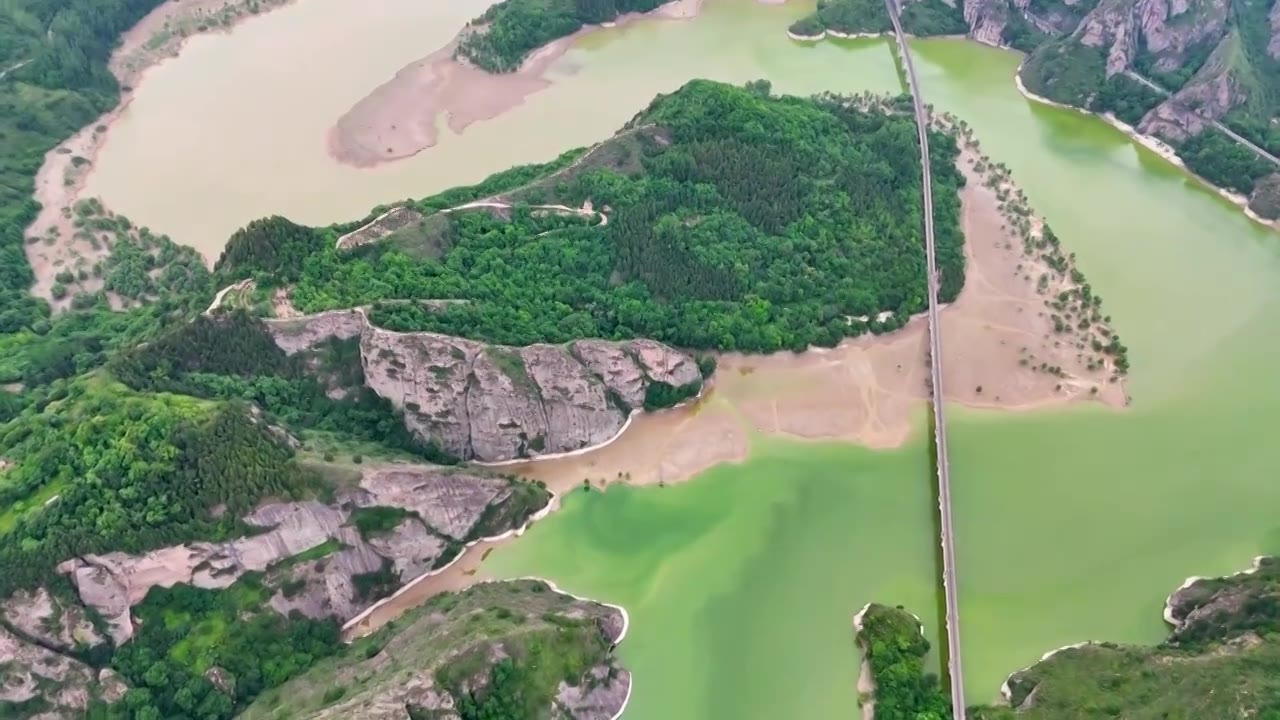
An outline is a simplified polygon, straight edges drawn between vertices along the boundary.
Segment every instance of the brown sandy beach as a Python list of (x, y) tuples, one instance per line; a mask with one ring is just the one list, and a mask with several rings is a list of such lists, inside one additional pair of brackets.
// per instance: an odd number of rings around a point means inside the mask
[[(392, 79), (372, 91), (338, 119), (327, 137), (330, 156), (341, 162), (363, 168), (407, 158), (435, 145), (439, 135), (440, 115), (451, 132), (460, 133), (474, 123), (494, 118), (523, 103), (525, 98), (551, 85), (546, 76), (549, 69), (580, 38), (604, 26), (586, 26), (574, 34), (549, 43), (531, 54), (515, 73), (491, 74), (454, 57), (457, 40), (400, 70)], [(626, 14), (606, 26), (616, 27), (642, 19), (689, 19), (697, 16), (704, 0), (673, 0), (651, 12)]]
[[(129, 105), (135, 88), (148, 69), (178, 54), (187, 38), (202, 32), (230, 31), (239, 20), (288, 4), (294, 0), (170, 0), (151, 12), (123, 35), (109, 62), (109, 68), (121, 86), (120, 103), (46, 154), (43, 164), (36, 176), (34, 197), (41, 205), (41, 212), (26, 231), (26, 252), (36, 278), (31, 293), (50, 301), (55, 310), (67, 308), (72, 297), (54, 300), (50, 292), (58, 273), (67, 269), (89, 268), (109, 254), (110, 250), (103, 242), (97, 247), (82, 239), (76, 240), (71, 208), (83, 197), (85, 182), (112, 124)], [(101, 288), (102, 280), (91, 277), (78, 285), (90, 293)]]

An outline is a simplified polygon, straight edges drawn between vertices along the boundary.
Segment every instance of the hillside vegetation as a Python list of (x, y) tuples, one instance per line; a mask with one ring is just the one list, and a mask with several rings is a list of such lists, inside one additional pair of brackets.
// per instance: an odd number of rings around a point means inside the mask
[[(911, 118), (878, 110), (866, 111), (837, 96), (808, 99), (770, 95), (766, 83), (747, 88), (695, 80), (673, 94), (661, 97), (573, 171), (531, 178), (524, 186), (500, 195), (511, 209), (481, 208), (447, 215), (447, 224), (410, 242), (380, 242), (345, 251), (329, 247), (307, 258), (291, 297), (306, 313), (394, 300), (465, 300), (441, 306), (402, 302), (375, 307), (370, 318), (393, 331), (427, 330), (505, 344), (560, 343), (583, 337), (618, 339), (647, 337), (682, 347), (765, 352), (835, 344), (845, 337), (895, 328), (925, 307), (919, 156)], [(932, 156), (942, 301), (953, 300), (964, 282), (955, 139), (935, 133)], [(609, 219), (538, 209), (539, 203), (580, 207), (588, 201)], [(439, 206), (430, 198), (417, 206), (427, 214)], [(893, 314), (880, 323), (873, 318), (886, 310)]]
[(539, 580), (523, 580), (476, 585), (460, 593), (439, 595), (366, 638), (357, 641), (348, 652), (322, 662), (284, 686), (263, 695), (241, 716), (246, 720), (316, 718), (390, 718), (407, 709), (410, 717), (440, 717), (436, 713), (448, 698), (462, 720), (573, 718), (577, 708), (565, 688), (575, 688), (588, 697), (595, 693), (597, 711), (589, 717), (609, 717), (619, 709), (630, 679), (609, 654), (621, 628), (621, 617), (610, 608), (557, 593)]
[[(892, 26), (884, 0), (819, 0), (815, 11), (795, 22), (789, 29), (792, 33), (802, 36), (815, 36), (827, 30), (843, 34), (876, 34), (892, 32)], [(941, 0), (906, 0), (903, 4), (901, 20), (905, 32), (918, 36), (963, 35), (967, 33), (968, 27), (959, 6), (952, 6)]]
[(1155, 647), (1129, 646), (1106, 643), (1062, 651), (1009, 679), (1011, 708), (984, 708), (974, 714), (975, 720), (1055, 720), (1059, 718), (1130, 718), (1134, 720), (1202, 720), (1206, 718), (1280, 718), (1280, 564), (1273, 558), (1262, 560), (1255, 573), (1198, 582), (1173, 594), (1171, 608), (1179, 624), (1165, 642)]
[[(56, 564), (78, 555), (116, 551), (138, 552), (195, 539), (220, 539), (236, 529), (236, 518), (263, 497), (297, 494), (307, 485), (303, 472), (291, 461), (293, 451), (255, 420), (244, 403), (217, 404), (177, 395), (135, 393), (103, 376), (91, 376), (54, 390), (0, 429), (0, 455), (10, 464), (0, 477), (0, 529), (0, 597), (49, 579)], [(218, 517), (211, 512), (218, 505), (229, 510)]]
[(9, 333), (24, 329), (49, 316), (48, 306), (27, 293), (34, 279), (23, 249), (25, 229), (35, 217), (39, 207), (33, 199), (34, 178), (46, 152), (117, 103), (117, 84), (105, 65), (119, 35), (160, 4), (163, 0), (15, 0), (0, 4), (0, 71), (9, 71), (0, 81), (0, 332)]
[(456, 52), (458, 56), (489, 72), (499, 73), (516, 71), (532, 51), (555, 40), (572, 34), (586, 25), (615, 21), (620, 14), (648, 12), (663, 4), (664, 0), (504, 0), (492, 6), (481, 16), (473, 20), (460, 39)]
[(940, 720), (951, 717), (950, 697), (941, 689), (936, 675), (924, 669), (931, 645), (923, 635), (920, 621), (906, 610), (872, 603), (863, 611), (857, 637), (870, 668), (874, 686), (875, 716), (883, 719)]
[[(1137, 6), (1129, 0), (1102, 2), (1069, 31), (1034, 44), (1020, 74), (1029, 90), (1055, 101), (1099, 112), (1112, 112), (1126, 122), (1172, 143), (1189, 168), (1213, 184), (1249, 196), (1266, 177), (1276, 174), (1278, 168), (1212, 126), (1215, 119), (1275, 155), (1280, 155), (1280, 54), (1279, 29), (1272, 23), (1274, 0), (1216, 0), (1160, 8)], [(1168, 97), (1126, 75), (1136, 71), (1171, 93)], [(1271, 202), (1264, 198), (1257, 206), (1269, 217)]]

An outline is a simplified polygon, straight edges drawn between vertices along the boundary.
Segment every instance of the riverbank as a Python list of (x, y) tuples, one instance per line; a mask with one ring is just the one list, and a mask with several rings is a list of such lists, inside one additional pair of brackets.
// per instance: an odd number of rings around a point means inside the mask
[(524, 103), (526, 98), (552, 85), (547, 72), (579, 39), (603, 29), (618, 28), (645, 19), (689, 20), (700, 14), (704, 0), (673, 0), (647, 13), (628, 13), (607, 24), (586, 26), (574, 33), (546, 44), (531, 54), (515, 72), (494, 75), (454, 56), (461, 34), (444, 47), (398, 71), (392, 79), (372, 91), (339, 117), (328, 133), (327, 144), (330, 157), (343, 164), (366, 168), (412, 157), (437, 144), (441, 115), (448, 130), (459, 135), (474, 123), (493, 119)]
[(1119, 130), (1132, 140), (1171, 163), (1202, 184), (1241, 209), (1244, 214), (1252, 220), (1266, 227), (1280, 230), (1280, 221), (1269, 220), (1260, 216), (1249, 207), (1249, 198), (1216, 185), (1190, 169), (1177, 153), (1176, 149), (1159, 138), (1140, 132), (1137, 128), (1122, 121), (1111, 113), (1097, 113), (1077, 107), (1057, 102), (1034, 93), (1027, 89), (1021, 78), (1021, 63), (1015, 74), (1015, 84), (1020, 94), (1029, 100), (1049, 106), (1099, 118)]
[[(55, 311), (67, 308), (73, 297), (53, 298), (52, 290), (58, 274), (66, 270), (89, 269), (110, 254), (109, 245), (82, 234), (78, 238), (73, 209), (84, 196), (85, 185), (112, 127), (132, 102), (135, 87), (143, 80), (147, 71), (169, 58), (177, 56), (188, 39), (197, 34), (212, 32), (230, 32), (238, 23), (250, 17), (289, 4), (295, 0), (171, 0), (158, 7), (124, 33), (107, 66), (121, 87), (118, 104), (48, 152), (35, 178), (34, 198), (42, 208), (26, 232), (26, 253), (36, 279), (30, 293), (49, 301)], [(85, 292), (95, 292), (102, 288), (102, 280), (91, 276), (77, 284)]]

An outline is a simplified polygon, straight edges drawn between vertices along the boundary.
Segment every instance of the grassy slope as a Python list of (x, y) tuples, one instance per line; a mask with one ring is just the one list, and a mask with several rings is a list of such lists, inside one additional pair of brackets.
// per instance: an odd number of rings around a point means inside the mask
[(1013, 708), (981, 708), (973, 714), (976, 720), (1055, 720), (1059, 718), (1125, 718), (1133, 720), (1190, 720), (1240, 718), (1280, 719), (1280, 564), (1270, 558), (1253, 574), (1200, 581), (1176, 596), (1175, 614), (1190, 620), (1158, 647), (1098, 645), (1062, 651), (1010, 679)]
[(493, 663), (488, 648), (498, 644), (513, 658), (542, 657), (540, 671), (529, 677), (528, 694), (550, 705), (550, 694), (564, 675), (580, 675), (585, 669), (607, 661), (609, 647), (596, 628), (595, 618), (605, 612), (603, 606), (581, 602), (551, 591), (538, 580), (482, 584), (460, 593), (438, 596), (370, 636), (355, 642), (349, 652), (323, 662), (279, 689), (264, 694), (240, 716), (246, 720), (315, 717), (328, 707), (332, 717), (361, 717), (361, 710), (418, 678), (440, 682), (474, 675)]

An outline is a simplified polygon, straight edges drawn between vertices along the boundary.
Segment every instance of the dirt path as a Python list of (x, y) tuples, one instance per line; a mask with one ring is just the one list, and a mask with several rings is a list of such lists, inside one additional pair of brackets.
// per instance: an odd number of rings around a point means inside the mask
[[(32, 294), (50, 301), (55, 310), (65, 309), (71, 303), (71, 293), (59, 301), (52, 298), (52, 289), (60, 272), (90, 269), (110, 253), (109, 244), (77, 229), (72, 208), (82, 199), (87, 178), (108, 135), (111, 127), (131, 102), (134, 90), (148, 69), (179, 53), (187, 38), (205, 32), (230, 31), (240, 20), (284, 5), (294, 0), (171, 0), (154, 10), (123, 35), (108, 64), (121, 87), (120, 103), (47, 153), (35, 180), (35, 198), (41, 205), (41, 212), (25, 232), (27, 238), (40, 238), (24, 245), (36, 279), (31, 289)], [(80, 291), (95, 292), (101, 288), (102, 281), (91, 276), (77, 285)]]
[(473, 123), (494, 118), (522, 104), (525, 98), (550, 86), (547, 71), (579, 39), (604, 27), (618, 27), (644, 18), (689, 19), (698, 16), (703, 0), (673, 0), (648, 13), (622, 15), (617, 21), (599, 26), (588, 26), (571, 35), (551, 42), (532, 53), (516, 72), (493, 74), (454, 58), (458, 40), (399, 70), (393, 78), (359, 101), (338, 119), (328, 135), (329, 154), (340, 162), (363, 168), (410, 157), (437, 144), (441, 115), (450, 131), (460, 134)]
[(2, 80), (11, 73), (19, 69), (33, 61), (30, 59), (26, 59), (0, 71), (0, 80)]

